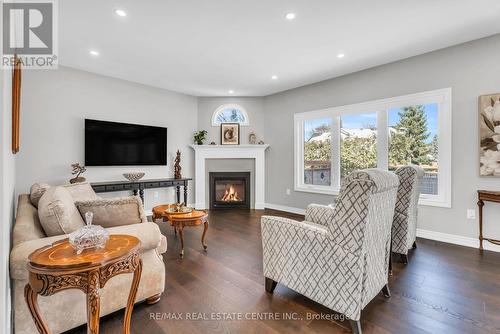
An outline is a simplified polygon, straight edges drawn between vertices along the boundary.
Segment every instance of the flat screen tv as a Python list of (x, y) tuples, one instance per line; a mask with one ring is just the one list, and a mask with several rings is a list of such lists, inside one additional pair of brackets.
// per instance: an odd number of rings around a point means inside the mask
[(167, 128), (161, 127), (111, 122), (97, 120), (85, 119), (85, 166), (123, 166), (146, 165), (167, 165)]

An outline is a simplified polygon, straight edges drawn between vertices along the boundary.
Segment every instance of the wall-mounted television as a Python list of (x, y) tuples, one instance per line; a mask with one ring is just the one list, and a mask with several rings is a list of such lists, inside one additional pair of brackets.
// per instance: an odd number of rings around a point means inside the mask
[(85, 166), (113, 166), (156, 165), (167, 165), (167, 128), (163, 127), (150, 126), (85, 119)]

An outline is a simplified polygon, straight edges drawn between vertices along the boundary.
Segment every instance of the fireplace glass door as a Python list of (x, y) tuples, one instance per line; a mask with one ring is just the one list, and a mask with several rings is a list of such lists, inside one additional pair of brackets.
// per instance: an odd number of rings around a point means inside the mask
[(250, 173), (246, 172), (210, 172), (210, 209), (225, 208), (249, 208), (250, 197), (249, 190), (250, 192), (249, 185)]

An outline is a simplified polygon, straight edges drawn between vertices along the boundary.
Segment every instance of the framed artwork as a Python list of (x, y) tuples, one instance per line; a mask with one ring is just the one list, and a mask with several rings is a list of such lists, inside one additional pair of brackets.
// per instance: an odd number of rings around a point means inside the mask
[(479, 124), (480, 146), (480, 155), (479, 159), (480, 169), (480, 176), (500, 176), (500, 93), (497, 94), (483, 95), (479, 97)]
[(14, 66), (13, 70), (12, 83), (12, 153), (15, 154), (19, 152), (20, 146), (20, 112), (21, 90), (21, 60), (17, 57), (16, 57)]
[(221, 123), (220, 128), (221, 126), (221, 145), (239, 145), (240, 143), (240, 124), (238, 123)]

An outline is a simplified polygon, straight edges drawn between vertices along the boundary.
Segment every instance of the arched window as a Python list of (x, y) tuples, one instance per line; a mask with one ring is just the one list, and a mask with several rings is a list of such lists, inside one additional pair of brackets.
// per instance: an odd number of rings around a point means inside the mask
[(223, 123), (238, 123), (241, 125), (249, 125), (249, 121), (247, 113), (243, 107), (237, 104), (224, 104), (217, 108), (214, 112), (212, 118), (212, 126), (217, 126)]

